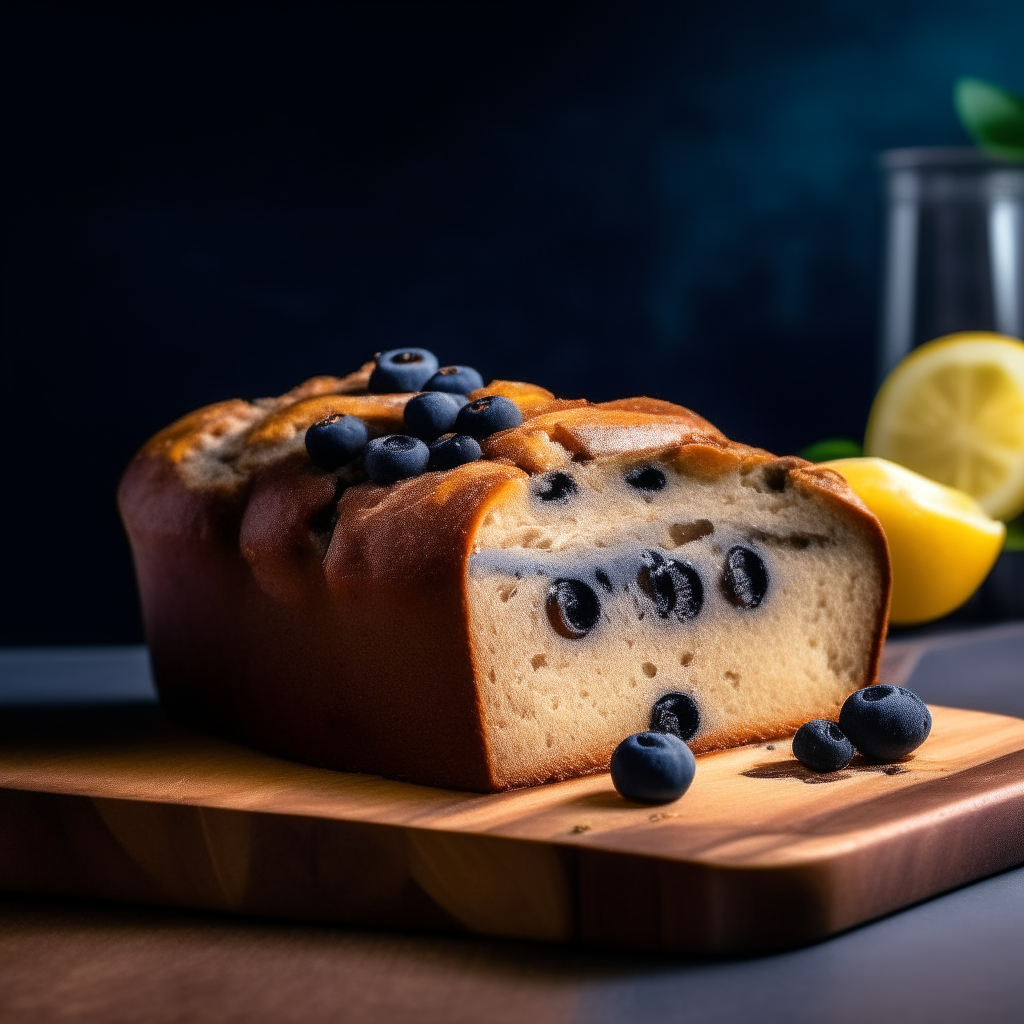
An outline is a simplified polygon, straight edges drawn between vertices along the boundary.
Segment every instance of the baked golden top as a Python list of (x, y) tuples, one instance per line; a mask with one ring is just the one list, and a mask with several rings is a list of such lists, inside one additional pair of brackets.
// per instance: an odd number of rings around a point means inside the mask
[[(438, 487), (437, 501), (443, 505), (449, 488), (485, 477), (503, 478), (548, 472), (574, 462), (630, 454), (665, 457), (672, 453), (682, 469), (697, 475), (715, 476), (739, 468), (744, 473), (758, 473), (767, 489), (781, 489), (787, 476), (797, 485), (827, 492), (842, 503), (871, 516), (838, 474), (795, 457), (780, 457), (730, 440), (707, 420), (681, 405), (639, 396), (596, 404), (583, 400), (561, 400), (542, 387), (528, 383), (497, 380), (468, 396), (502, 395), (514, 401), (524, 415), (522, 425), (493, 435), (482, 442), (484, 461), (381, 487), (365, 481), (365, 487), (418, 496)], [(354, 415), (366, 423), (370, 437), (403, 432), (403, 410), (413, 393), (373, 394), (366, 389), (373, 362), (346, 377), (316, 376), (282, 395), (249, 402), (237, 399), (217, 403), (192, 412), (153, 436), (139, 455), (172, 466), (188, 489), (231, 491), (244, 487), (256, 474), (304, 452), (304, 432), (313, 424), (333, 414)], [(358, 468), (347, 467), (337, 474), (346, 484), (364, 482)]]

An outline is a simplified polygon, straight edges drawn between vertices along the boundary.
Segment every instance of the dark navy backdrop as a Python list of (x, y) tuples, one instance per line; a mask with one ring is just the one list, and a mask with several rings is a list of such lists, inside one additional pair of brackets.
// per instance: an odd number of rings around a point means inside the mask
[(949, 95), (955, 75), (970, 72), (1024, 91), (1024, 6), (1015, 0), (860, 0), (829, 2), (720, 0), (700, 3), (498, 3), (163, 5), (28, 4), (4, 6), (8, 260), (4, 277), (4, 579), (0, 643), (123, 641), (140, 636), (128, 558), (112, 504), (118, 473), (152, 431), (199, 404), (230, 396), (276, 393), (317, 372), (344, 373), (378, 348), (417, 343), (492, 375), (536, 380), (558, 392), (599, 398), (642, 392), (689, 404), (739, 439), (788, 453), (825, 434), (859, 435), (871, 392), (879, 272), (880, 218), (875, 153), (890, 146), (964, 143)]

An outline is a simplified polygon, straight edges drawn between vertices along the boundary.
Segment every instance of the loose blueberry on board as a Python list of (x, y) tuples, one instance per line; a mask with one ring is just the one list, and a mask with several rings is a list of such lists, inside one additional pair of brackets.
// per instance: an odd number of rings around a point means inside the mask
[(465, 366), (446, 366), (439, 369), (423, 386), (423, 390), (430, 392), (444, 392), (465, 395), (484, 386), (483, 378), (475, 369)]
[(375, 369), (371, 373), (368, 384), (368, 391), (375, 393), (400, 393), (421, 391), (424, 384), (438, 371), (438, 360), (430, 351), (420, 348), (408, 348), (385, 351), (377, 356)]
[(523, 421), (522, 413), (513, 401), (502, 396), (486, 396), (470, 403), (461, 410), (456, 421), (456, 430), (481, 440), (497, 432), (519, 426)]
[(794, 738), (792, 745), (793, 755), (808, 769), (817, 773), (828, 773), (838, 771), (848, 766), (854, 755), (855, 751), (850, 740), (836, 723), (824, 720), (813, 720), (801, 726)]
[(416, 437), (429, 443), (441, 436), (452, 431), (460, 409), (468, 403), (464, 396), (439, 392), (425, 392), (414, 396), (406, 403), (403, 413), (404, 426), (410, 436)]
[(305, 447), (313, 464), (323, 470), (331, 472), (353, 461), (358, 457), (367, 444), (367, 430), (363, 421), (353, 416), (341, 414), (334, 414), (310, 426), (305, 433)]
[(536, 491), (537, 496), (544, 502), (565, 502), (575, 495), (578, 490), (577, 484), (573, 478), (564, 472), (558, 471), (547, 474), (540, 478), (540, 483)]
[(568, 639), (580, 639), (586, 636), (596, 624), (600, 615), (600, 600), (592, 588), (582, 581), (574, 579), (558, 579), (550, 587), (546, 600), (546, 611), (552, 627), (560, 634)]
[(611, 778), (616, 789), (626, 800), (650, 804), (668, 803), (676, 800), (686, 792), (694, 778), (696, 766), (693, 754), (680, 738), (670, 733), (658, 732), (643, 732), (629, 737), (616, 748), (611, 760)]
[(674, 612), (678, 620), (683, 621), (696, 617), (703, 607), (704, 595), (703, 583), (696, 569), (688, 562), (666, 560), (655, 551), (644, 552), (645, 564), (638, 572), (637, 581), (640, 588), (654, 604), (659, 617), (666, 618)]
[(653, 466), (643, 466), (632, 470), (626, 474), (625, 480), (631, 487), (644, 492), (659, 492), (666, 486), (666, 478), (663, 471)]
[(766, 596), (769, 584), (769, 578), (766, 566), (760, 556), (749, 548), (737, 545), (731, 548), (727, 554), (721, 584), (722, 591), (727, 600), (736, 607), (749, 610), (758, 607)]
[(371, 481), (378, 484), (387, 485), (400, 480), (420, 475), (427, 469), (430, 453), (427, 445), (421, 440), (408, 436), (395, 434), (374, 439), (367, 444), (364, 454), (364, 466)]
[(845, 702), (839, 715), (839, 726), (856, 748), (867, 760), (882, 763), (898, 760), (920, 746), (929, 735), (932, 724), (931, 713), (921, 698), (911, 691), (901, 687), (883, 684), (869, 687), (855, 692)]
[(673, 734), (685, 742), (692, 739), (700, 729), (701, 719), (699, 708), (692, 695), (675, 692), (671, 692), (659, 698), (652, 707), (651, 724), (651, 731)]
[(429, 445), (430, 457), (428, 468), (432, 470), (443, 470), (452, 469), (465, 464), (479, 460), (482, 456), (481, 448), (475, 439), (465, 434), (450, 434), (435, 441)]

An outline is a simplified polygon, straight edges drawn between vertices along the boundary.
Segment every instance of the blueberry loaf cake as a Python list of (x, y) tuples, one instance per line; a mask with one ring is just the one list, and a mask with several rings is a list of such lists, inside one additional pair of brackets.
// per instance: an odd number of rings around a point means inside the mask
[(334, 768), (468, 790), (495, 791), (605, 770), (618, 742), (646, 728), (674, 732), (698, 752), (791, 734), (808, 719), (835, 718), (847, 695), (874, 682), (887, 618), (891, 570), (880, 524), (834, 472), (734, 443), (701, 417), (678, 405), (642, 397), (599, 404), (559, 400), (539, 386), (503, 381), (484, 383), (470, 367), (439, 367), (428, 351), (412, 349), (385, 353), (347, 378), (317, 377), (276, 399), (223, 402), (192, 413), (155, 436), (131, 462), (118, 499), (133, 551), (154, 672), (162, 700), (172, 714), (283, 755)]

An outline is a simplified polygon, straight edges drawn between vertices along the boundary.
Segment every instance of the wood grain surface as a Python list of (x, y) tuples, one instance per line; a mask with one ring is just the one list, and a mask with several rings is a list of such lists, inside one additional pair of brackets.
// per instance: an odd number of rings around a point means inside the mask
[(495, 795), (458, 793), (302, 766), (158, 722), (148, 729), (122, 730), (98, 739), (68, 735), (2, 740), (0, 751), (0, 888), (220, 910), (286, 918), (679, 951), (746, 951), (782, 948), (812, 941), (1024, 860), (1024, 720), (936, 706), (932, 736), (914, 755), (893, 766), (854, 765), (830, 776), (813, 776), (793, 759), (787, 742), (749, 746), (698, 757), (697, 779), (684, 799), (660, 809), (631, 804), (616, 795), (607, 775)]

